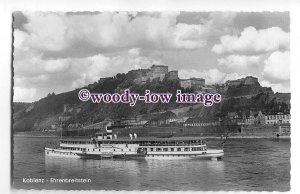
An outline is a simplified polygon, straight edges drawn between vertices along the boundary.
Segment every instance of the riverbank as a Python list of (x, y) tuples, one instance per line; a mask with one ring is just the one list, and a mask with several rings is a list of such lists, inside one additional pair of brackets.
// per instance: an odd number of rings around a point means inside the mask
[(14, 137), (60, 137), (60, 133), (55, 131), (56, 132), (49, 132), (33, 131), (30, 131), (26, 132), (18, 132), (13, 134)]
[[(22, 132), (14, 133), (13, 136), (16, 137), (41, 137), (45, 138), (47, 137), (51, 138), (56, 137), (60, 137), (60, 133), (58, 132), (46, 132), (34, 131), (30, 131), (28, 132)], [(272, 136), (264, 136), (246, 135), (234, 135), (230, 136), (230, 135), (226, 138), (229, 139), (270, 139), (275, 138)], [(221, 140), (227, 137), (222, 137), (218, 135), (214, 136), (200, 136), (206, 139), (216, 139)], [(281, 138), (285, 138), (289, 139), (291, 137), (279, 137)]]
[[(223, 138), (223, 140), (228, 139), (275, 139), (278, 137), (266, 136), (256, 136), (246, 135), (248, 136), (244, 135), (246, 136), (239, 135), (241, 136), (228, 136), (227, 138)], [(204, 135), (204, 138), (209, 139), (217, 139), (222, 140), (222, 138), (221, 137), (209, 136), (205, 137)], [(290, 137), (279, 137), (277, 138), (284, 139), (290, 139)]]

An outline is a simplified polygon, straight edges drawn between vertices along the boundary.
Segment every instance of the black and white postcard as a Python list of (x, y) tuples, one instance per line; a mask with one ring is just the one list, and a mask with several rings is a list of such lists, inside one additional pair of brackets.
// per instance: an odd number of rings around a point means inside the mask
[(12, 189), (17, 190), (89, 190), (122, 191), (290, 191), (291, 169), (291, 128), (290, 52), (290, 11), (275, 12), (217, 11), (86, 11), (24, 11), (14, 10), (12, 14), (13, 39), (12, 60), (13, 81), (12, 114)]

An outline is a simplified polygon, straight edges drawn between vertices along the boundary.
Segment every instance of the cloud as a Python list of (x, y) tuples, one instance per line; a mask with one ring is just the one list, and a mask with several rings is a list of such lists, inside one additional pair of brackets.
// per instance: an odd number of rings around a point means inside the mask
[(180, 23), (178, 23), (175, 28), (174, 31), (174, 40), (173, 44), (175, 48), (182, 48), (189, 49), (200, 48), (206, 46), (207, 42), (205, 38), (204, 37), (206, 36), (207, 30), (204, 26), (200, 25), (191, 25)]
[(21, 48), (22, 45), (24, 41), (25, 40), (27, 39), (29, 35), (26, 32), (16, 29), (14, 31), (14, 42), (13, 44), (15, 48)]
[(30, 33), (29, 42), (32, 47), (38, 49), (45, 51), (65, 51), (69, 49), (76, 51), (72, 47), (75, 45), (80, 46), (91, 47), (99, 50), (99, 51), (124, 48), (126, 49), (142, 45), (146, 48), (166, 48), (170, 49), (175, 48), (188, 48), (190, 49), (203, 47), (200, 27), (196, 26), (180, 24), (176, 24), (176, 18), (179, 13), (175, 12), (165, 12), (154, 15), (145, 15), (133, 17), (131, 13), (127, 12), (107, 12), (90, 15), (66, 15), (62, 13), (46, 13), (26, 12), (25, 15), (28, 19), (28, 23), (24, 25), (25, 29)]
[(36, 89), (37, 88), (30, 88), (18, 87), (14, 87), (14, 92), (13, 101), (16, 102), (21, 102), (19, 101), (26, 102), (31, 102), (32, 98), (34, 98), (35, 97), (37, 92)]
[[(164, 64), (162, 61), (156, 58), (144, 55), (143, 50), (153, 50), (176, 51), (181, 49), (190, 50), (201, 48), (206, 46), (208, 38), (213, 35), (219, 35), (223, 33), (224, 23), (230, 23), (235, 14), (221, 13), (210, 13), (207, 18), (198, 24), (193, 24), (181, 23), (177, 21), (177, 16), (181, 13), (177, 12), (148, 13), (144, 12), (139, 14), (135, 12), (112, 12), (76, 14), (70, 14), (58, 12), (23, 12), (26, 22), (22, 24), (22, 28), (19, 28), (14, 31), (15, 42), (14, 59), (14, 68), (17, 100), (28, 99), (17, 90), (26, 91), (33, 88), (36, 91), (32, 100), (36, 100), (47, 95), (50, 92), (58, 93), (71, 90), (92, 83), (102, 77), (112, 76), (118, 73), (124, 73), (132, 69), (143, 68), (147, 68), (153, 64)], [(223, 18), (224, 22), (216, 21)]]
[(229, 74), (219, 71), (221, 70), (215, 69), (210, 69), (202, 71), (198, 71), (193, 69), (186, 70), (188, 69), (182, 69), (180, 70), (179, 71), (179, 76), (181, 79), (185, 79), (193, 77), (204, 78), (206, 83), (206, 84), (225, 83), (225, 81), (230, 80), (238, 79), (242, 77), (245, 77), (245, 75), (240, 75), (236, 73), (229, 73)]
[[(197, 53), (200, 49), (206, 52), (210, 48), (204, 48), (216, 42), (217, 37), (221, 37), (220, 44), (213, 46), (213, 51), (218, 54), (224, 54), (217, 61), (218, 66), (214, 68), (216, 55), (210, 53), (207, 58), (203, 58), (203, 64), (207, 62), (212, 64), (204, 65), (207, 70), (201, 70), (202, 66), (197, 66), (198, 70), (183, 69), (178, 72), (181, 77), (204, 77), (208, 84), (221, 83), (229, 79), (236, 79), (249, 72), (258, 76), (258, 73), (253, 73), (255, 68), (259, 67), (259, 76), (264, 76), (265, 80), (272, 84), (276, 81), (271, 71), (271, 67), (276, 66), (276, 60), (269, 55), (278, 51), (288, 50), (289, 44), (289, 34), (277, 27), (260, 30), (250, 27), (244, 29), (240, 35), (224, 35), (228, 34), (234, 34), (236, 29), (234, 23), (237, 13), (229, 12), (195, 13), (197, 22), (186, 22), (177, 20), (181, 13), (175, 12), (108, 12), (78, 13), (44, 12), (24, 12), (25, 21), (14, 32), (14, 74), (16, 97), (20, 101), (30, 99), (37, 100), (52, 92), (58, 93), (68, 91), (92, 83), (102, 77), (112, 76), (118, 73), (124, 73), (131, 69), (148, 68), (153, 64), (165, 64), (178, 70), (179, 62), (167, 64), (170, 59), (178, 53), (186, 58), (187, 63), (195, 63), (195, 58), (190, 53)], [(277, 82), (284, 79), (280, 78)]]
[(140, 48), (133, 48), (128, 51), (128, 52), (130, 56), (135, 57), (140, 55)]
[(23, 25), (29, 36), (26, 39), (26, 46), (39, 51), (43, 53), (43, 57), (48, 58), (85, 57), (116, 50), (125, 50), (138, 47), (146, 49), (165, 49), (169, 50), (176, 49), (197, 49), (206, 46), (209, 37), (216, 35), (221, 35), (229, 31), (227, 25), (232, 22), (236, 14), (229, 12), (213, 12), (200, 24), (194, 24), (178, 23), (177, 18), (180, 13), (178, 12), (147, 13), (139, 14), (128, 12), (107, 12), (91, 14), (66, 14), (58, 12), (57, 13), (47, 12), (24, 12), (28, 22)]
[(265, 65), (263, 71), (263, 75), (268, 78), (272, 80), (274, 81), (272, 82), (279, 82), (286, 81), (290, 79), (290, 52), (288, 51), (283, 52), (277, 51), (273, 53), (264, 61)]
[(261, 57), (259, 56), (255, 56), (237, 55), (230, 55), (225, 57), (217, 59), (218, 63), (218, 66), (223, 66), (227, 68), (228, 69), (234, 70), (239, 69), (244, 69), (250, 66), (251, 67), (257, 67), (261, 61)]
[(220, 40), (221, 43), (213, 46), (212, 51), (218, 54), (228, 54), (233, 53), (238, 54), (236, 53), (245, 54), (254, 53), (256, 54), (268, 52), (272, 52), (278, 50), (288, 50), (290, 41), (289, 32), (284, 32), (281, 28), (277, 27), (273, 27), (265, 29), (257, 30), (251, 26), (246, 28), (241, 32), (240, 36), (232, 35), (226, 35), (221, 37)]
[(276, 83), (272, 83), (266, 80), (261, 80), (263, 81), (260, 81), (261, 86), (266, 87), (272, 87), (272, 90), (275, 92), (285, 93), (289, 93), (290, 91), (290, 83), (288, 82)]
[(206, 25), (208, 29), (209, 27), (209, 33), (211, 34), (218, 35), (222, 35), (225, 33), (229, 33), (233, 31), (233, 28), (234, 20), (237, 16), (237, 13), (235, 12), (212, 12), (211, 14), (210, 12)]
[(54, 13), (48, 14), (50, 13), (36, 12), (27, 12), (24, 14), (28, 20), (28, 23), (24, 24), (24, 29), (28, 32), (29, 36), (27, 40), (28, 45), (33, 48), (44, 50), (57, 51), (62, 49), (67, 46), (68, 37), (72, 32), (68, 31), (67, 27), (61, 13)]
[(40, 56), (35, 56), (34, 59), (30, 53), (23, 53), (23, 58), (20, 58), (14, 62), (14, 66), (15, 74), (14, 78), (15, 84), (15, 93), (14, 100), (21, 101), (37, 100), (52, 92), (59, 93), (72, 90), (72, 89), (82, 87), (99, 80), (99, 78), (104, 77), (113, 76), (117, 73), (125, 73), (131, 69), (144, 68), (148, 68), (153, 64), (163, 64), (161, 61), (150, 57), (142, 56), (138, 48), (130, 49), (124, 56), (116, 56), (110, 57), (100, 54), (94, 56), (82, 58), (78, 58), (50, 59), (44, 59)]
[(274, 88), (274, 91), (278, 91), (285, 92), (290, 90), (289, 87), (290, 74), (289, 67), (290, 63), (289, 46), (290, 41), (288, 32), (284, 32), (280, 27), (274, 27), (258, 30), (251, 26), (244, 29), (239, 36), (233, 35), (225, 35), (220, 38), (220, 44), (213, 45), (212, 51), (221, 55), (217, 60), (218, 67), (228, 72), (232, 72), (233, 71), (239, 74), (246, 74), (249, 72), (263, 81), (263, 85)]

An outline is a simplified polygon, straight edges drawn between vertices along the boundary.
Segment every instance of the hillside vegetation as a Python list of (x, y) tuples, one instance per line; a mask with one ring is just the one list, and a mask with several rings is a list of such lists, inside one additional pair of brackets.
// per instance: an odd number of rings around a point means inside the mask
[[(132, 93), (133, 92), (144, 95), (146, 89), (156, 92), (164, 93), (168, 92), (173, 94), (170, 103), (166, 104), (161, 103), (153, 104), (149, 104), (138, 101), (134, 107), (131, 107), (127, 104), (120, 103), (116, 104), (111, 103), (109, 104), (102, 103), (94, 104), (90, 102), (81, 102), (78, 98), (78, 92), (81, 88), (71, 91), (59, 94), (53, 94), (32, 103), (14, 103), (14, 119), (13, 128), (15, 132), (22, 131), (42, 130), (47, 129), (53, 124), (59, 124), (59, 116), (68, 115), (72, 117), (68, 122), (71, 123), (79, 123), (84, 125), (102, 121), (107, 118), (113, 118), (130, 117), (140, 115), (151, 118), (151, 114), (165, 111), (187, 106), (191, 106), (188, 110), (180, 115), (192, 117), (222, 117), (226, 116), (228, 112), (233, 111), (239, 112), (253, 110), (260, 110), (268, 112), (284, 111), (283, 112), (289, 111), (289, 104), (290, 94), (278, 93), (274, 94), (271, 88), (264, 88), (257, 84), (253, 87), (248, 86), (236, 87), (229, 87), (226, 91), (222, 93), (222, 102), (211, 107), (196, 106), (192, 108), (191, 104), (179, 104), (175, 103), (176, 90), (180, 89), (184, 92), (194, 92), (191, 90), (181, 88), (178, 80), (166, 80), (161, 81), (157, 80), (149, 81), (143, 85), (133, 83), (134, 75), (129, 74), (117, 74), (116, 76), (97, 83), (92, 84), (86, 87), (90, 92), (107, 93), (121, 92), (128, 87)], [(64, 113), (64, 104), (68, 104), (78, 111), (71, 113)]]

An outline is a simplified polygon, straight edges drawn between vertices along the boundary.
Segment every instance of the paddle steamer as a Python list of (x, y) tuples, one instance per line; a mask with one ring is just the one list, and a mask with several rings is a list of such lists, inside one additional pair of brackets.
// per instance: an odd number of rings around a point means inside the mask
[(80, 158), (93, 158), (97, 159), (108, 158), (132, 158), (155, 159), (210, 159), (214, 160), (221, 159), (224, 154), (223, 150), (206, 149), (208, 148), (204, 140), (198, 137), (171, 137), (167, 138), (147, 137), (141, 137), (137, 138), (135, 134), (129, 138), (116, 138), (109, 137), (104, 134), (96, 134), (96, 137), (88, 139), (76, 138), (61, 138), (59, 147), (53, 148), (45, 147), (45, 156), (58, 156)]

